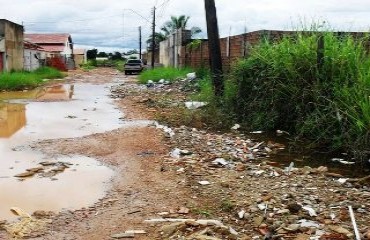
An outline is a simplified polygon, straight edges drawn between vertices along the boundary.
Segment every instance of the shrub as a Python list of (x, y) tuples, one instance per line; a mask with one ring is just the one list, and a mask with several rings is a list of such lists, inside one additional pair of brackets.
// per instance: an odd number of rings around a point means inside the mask
[(162, 79), (173, 81), (181, 77), (185, 77), (187, 73), (189, 73), (193, 71), (189, 68), (180, 68), (166, 67), (162, 67), (160, 68), (156, 68), (144, 71), (140, 74), (139, 78), (139, 82), (143, 84), (147, 83), (148, 79), (156, 82)]
[(253, 129), (273, 130), (282, 129), (309, 139), (314, 143), (324, 144), (334, 149), (351, 147), (362, 151), (368, 148), (370, 128), (370, 59), (364, 46), (368, 43), (368, 38), (355, 38), (349, 35), (339, 36), (334, 33), (324, 33), (325, 46), (324, 51), (324, 63), (321, 69), (317, 66), (317, 45), (320, 33), (300, 33), (292, 37), (285, 37), (277, 43), (264, 41), (254, 48), (248, 58), (240, 61), (233, 68), (231, 74), (231, 85), (236, 86), (236, 92), (228, 97), (229, 106), (233, 106), (232, 111), (237, 115), (239, 120), (245, 123)]

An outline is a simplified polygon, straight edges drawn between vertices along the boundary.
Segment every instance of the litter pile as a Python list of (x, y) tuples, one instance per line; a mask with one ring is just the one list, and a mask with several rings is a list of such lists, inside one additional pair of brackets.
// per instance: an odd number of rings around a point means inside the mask
[[(184, 200), (190, 210), (188, 215), (197, 218), (201, 215), (206, 216), (228, 225), (229, 227), (198, 224), (191, 220), (177, 220), (181, 223), (172, 223), (161, 228), (160, 232), (170, 239), (301, 239), (355, 239), (356, 232), (363, 239), (370, 239), (370, 188), (357, 182), (362, 179), (348, 179), (332, 172), (325, 166), (317, 168), (306, 167), (298, 169), (292, 163), (284, 169), (277, 167), (275, 163), (268, 161), (268, 156), (283, 149), (284, 145), (272, 142), (257, 142), (237, 133), (216, 134), (183, 126), (179, 128), (171, 129), (173, 133), (170, 139), (173, 150), (164, 161), (162, 171), (174, 171), (185, 179), (179, 183), (179, 187), (189, 187), (192, 192), (192, 198)], [(233, 229), (232, 234), (227, 229)]]

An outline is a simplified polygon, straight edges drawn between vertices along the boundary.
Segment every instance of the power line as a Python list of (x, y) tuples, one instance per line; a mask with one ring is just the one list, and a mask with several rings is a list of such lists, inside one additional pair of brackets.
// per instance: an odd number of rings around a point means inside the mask
[[(111, 18), (119, 16), (122, 16), (120, 15), (111, 15), (111, 16), (95, 18), (83, 19), (68, 20), (64, 20), (61, 22), (78, 22), (89, 21), (105, 19)], [(57, 21), (41, 22), (24, 22), (24, 25), (31, 24), (39, 24), (37, 23), (51, 24), (60, 23), (61, 21), (59, 20)]]

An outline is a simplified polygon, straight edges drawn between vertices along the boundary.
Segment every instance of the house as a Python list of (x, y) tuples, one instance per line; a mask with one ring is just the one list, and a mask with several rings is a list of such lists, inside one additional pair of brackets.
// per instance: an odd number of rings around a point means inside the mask
[[(49, 65), (57, 67), (62, 69), (60, 70), (69, 69), (74, 69), (75, 65), (73, 51), (73, 44), (71, 35), (66, 33), (57, 34), (53, 33), (45, 34), (33, 34), (25, 33), (25, 40), (33, 43), (38, 45), (44, 49), (47, 53), (47, 58), (52, 59)], [(66, 66), (62, 66), (63, 63)]]
[(74, 49), (74, 58), (76, 66), (80, 66), (85, 63), (87, 62), (87, 53), (86, 49)]
[(17, 70), (23, 70), (23, 41), (24, 33), (23, 35), (24, 30), (23, 26), (12, 22), (5, 19), (0, 19), (0, 72), (6, 71)]
[(43, 48), (38, 45), (28, 41), (24, 41), (24, 70), (31, 71), (35, 70), (42, 66), (45, 66), (46, 62), (46, 58), (47, 52)]

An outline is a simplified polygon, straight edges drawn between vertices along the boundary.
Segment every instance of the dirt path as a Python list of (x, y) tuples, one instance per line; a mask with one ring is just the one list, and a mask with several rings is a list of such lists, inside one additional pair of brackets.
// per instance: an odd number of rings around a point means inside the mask
[[(112, 236), (130, 230), (143, 230), (146, 234), (135, 234), (134, 239), (214, 240), (227, 239), (288, 239), (303, 240), (318, 239), (323, 240), (354, 239), (352, 225), (347, 206), (353, 207), (362, 239), (370, 239), (370, 188), (368, 182), (358, 179), (349, 179), (334, 173), (327, 166), (296, 168), (292, 166), (284, 170), (284, 165), (278, 162), (273, 162), (269, 156), (286, 147), (282, 144), (268, 140), (260, 140), (254, 136), (248, 136), (236, 130), (224, 133), (207, 131), (200, 112), (186, 110), (184, 102), (192, 91), (193, 82), (181, 81), (172, 85), (158, 84), (149, 88), (137, 85), (134, 76), (127, 77), (110, 69), (99, 69), (88, 72), (73, 72), (67, 80), (68, 82), (101, 84), (114, 82), (118, 87), (111, 93), (116, 105), (125, 115), (123, 119), (128, 124), (116, 130), (78, 138), (47, 140), (36, 143), (30, 147), (43, 151), (50, 156), (59, 155), (81, 155), (97, 159), (103, 164), (113, 169), (116, 174), (111, 180), (111, 187), (106, 196), (93, 206), (75, 211), (64, 211), (52, 217), (45, 216), (52, 221), (45, 231), (31, 233), (32, 239), (63, 240), (79, 239), (84, 240), (113, 239)], [(135, 125), (138, 121), (160, 119), (171, 124), (172, 130), (162, 131), (153, 126)], [(189, 221), (177, 223), (147, 224), (144, 220), (162, 217), (176, 219), (209, 219), (205, 221)], [(0, 231), (0, 239), (7, 239), (5, 233)], [(175, 149), (177, 153), (170, 157), (169, 153)]]
[[(64, 211), (54, 217), (45, 235), (35, 239), (110, 239), (110, 235), (130, 230), (144, 230), (148, 233), (134, 239), (155, 239), (155, 231), (148, 225), (142, 224), (145, 219), (155, 216), (155, 213), (167, 211), (181, 207), (181, 198), (187, 194), (184, 190), (177, 188), (177, 176), (170, 172), (161, 172), (162, 157), (168, 155), (169, 150), (166, 146), (162, 132), (153, 127), (130, 127), (118, 129), (113, 131), (79, 138), (48, 140), (35, 144), (35, 148), (51, 155), (82, 155), (94, 158), (115, 170), (115, 177), (111, 180), (112, 186), (106, 197), (93, 206), (73, 212), (69, 211)], [(68, 82), (102, 84), (124, 79), (125, 76), (109, 69), (102, 69), (86, 73), (75, 72), (70, 75)], [(126, 116), (125, 120), (132, 121), (145, 119), (142, 110), (135, 108), (135, 102), (129, 99), (121, 99), (116, 101), (117, 106)], [(0, 239), (6, 238), (3, 231), (0, 235)], [(135, 77), (131, 77), (127, 82), (135, 81)]]

